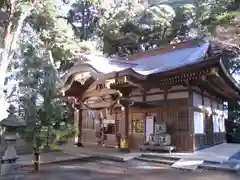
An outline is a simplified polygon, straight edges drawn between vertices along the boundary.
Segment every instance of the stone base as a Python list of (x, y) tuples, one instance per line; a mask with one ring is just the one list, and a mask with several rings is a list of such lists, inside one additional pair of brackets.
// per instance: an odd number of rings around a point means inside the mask
[(122, 138), (120, 144), (119, 152), (120, 150), (120, 152), (129, 153), (130, 151), (128, 140), (124, 138)]
[(33, 150), (33, 148), (32, 144), (27, 142), (24, 140), (20, 138), (21, 139), (17, 139), (16, 141), (15, 148), (18, 155), (31, 154), (32, 154)]
[(119, 148), (119, 152), (128, 153), (130, 153), (130, 148)]

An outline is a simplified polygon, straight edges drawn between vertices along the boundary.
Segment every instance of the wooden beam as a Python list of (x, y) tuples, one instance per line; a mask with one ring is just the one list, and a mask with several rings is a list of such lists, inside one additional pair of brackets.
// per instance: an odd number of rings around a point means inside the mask
[(82, 98), (83, 100), (89, 97), (91, 97), (95, 96), (100, 97), (108, 95), (119, 94), (119, 91), (112, 89), (104, 88), (106, 89), (99, 90), (101, 91), (86, 92), (83, 94)]
[(139, 108), (130, 108), (132, 113), (147, 113), (145, 112), (151, 113), (162, 112), (162, 113), (175, 110), (188, 110), (188, 107), (184, 107), (186, 106), (182, 107), (178, 107), (174, 108), (169, 107), (163, 108), (165, 107), (148, 108), (147, 109)]

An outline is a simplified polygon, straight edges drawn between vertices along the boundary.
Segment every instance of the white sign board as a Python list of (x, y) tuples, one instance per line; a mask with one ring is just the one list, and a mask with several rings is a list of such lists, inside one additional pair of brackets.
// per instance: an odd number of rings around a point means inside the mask
[(149, 139), (150, 134), (154, 133), (154, 116), (146, 116), (146, 131), (145, 136), (147, 142)]

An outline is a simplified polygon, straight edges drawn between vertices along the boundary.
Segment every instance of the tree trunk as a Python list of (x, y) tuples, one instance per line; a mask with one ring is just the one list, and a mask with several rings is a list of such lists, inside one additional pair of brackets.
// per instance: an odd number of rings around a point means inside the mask
[(1, 89), (0, 96), (1, 94), (2, 93), (4, 89), (4, 85), (6, 76), (7, 68), (9, 63), (6, 61), (8, 61), (7, 56), (8, 58), (7, 50), (5, 49), (3, 49), (1, 53), (0, 60), (0, 91)]
[[(7, 68), (5, 64), (1, 63), (6, 59), (6, 52), (4, 52), (4, 49), (1, 53), (0, 60), (0, 107), (5, 107), (6, 99), (4, 91), (4, 85), (5, 81), (6, 73)], [(5, 108), (1, 109), (1, 118), (4, 118), (3, 114), (6, 112), (7, 108), (7, 107), (4, 109)]]
[(10, 22), (9, 20), (8, 25), (6, 25), (4, 35), (4, 40), (3, 47), (0, 52), (0, 107), (3, 107), (3, 105), (6, 99), (4, 91), (5, 81), (7, 70), (8, 67), (13, 57), (14, 53), (16, 49), (16, 44), (20, 35), (22, 27), (24, 23), (24, 21), (29, 15), (33, 7), (31, 7), (25, 12), (21, 15), (18, 21), (16, 30), (13, 32), (11, 32), (12, 24), (11, 20)]
[(36, 149), (34, 153), (34, 171), (37, 172), (39, 171), (40, 167), (40, 155), (39, 150)]
[(50, 125), (48, 123), (47, 133), (47, 137), (46, 142), (47, 140), (46, 145), (46, 149), (49, 149), (50, 148), (49, 143), (50, 129)]

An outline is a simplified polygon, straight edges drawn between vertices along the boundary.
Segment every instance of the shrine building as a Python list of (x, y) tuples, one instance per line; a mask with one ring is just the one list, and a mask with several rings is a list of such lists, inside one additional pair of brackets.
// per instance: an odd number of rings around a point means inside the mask
[(74, 123), (78, 126), (78, 131), (75, 139), (79, 147), (83, 143), (97, 144), (96, 131), (101, 123), (106, 129), (106, 139), (105, 144), (108, 148), (117, 146), (117, 142), (115, 137), (116, 133), (121, 133), (121, 149), (137, 149), (147, 141), (149, 134), (154, 133), (156, 124), (163, 122), (166, 124), (166, 132), (171, 135), (171, 144), (176, 147), (176, 151), (194, 151), (225, 142), (225, 133), (224, 102), (235, 101), (240, 98), (240, 89), (238, 84), (231, 76), (227, 70), (220, 50), (215, 49), (212, 44), (198, 39), (196, 39), (176, 44), (168, 45), (162, 48), (147, 51), (134, 54), (125, 59), (117, 59), (85, 54), (79, 55), (79, 59), (63, 78), (61, 90), (61, 96), (73, 104), (75, 108), (74, 119)]

